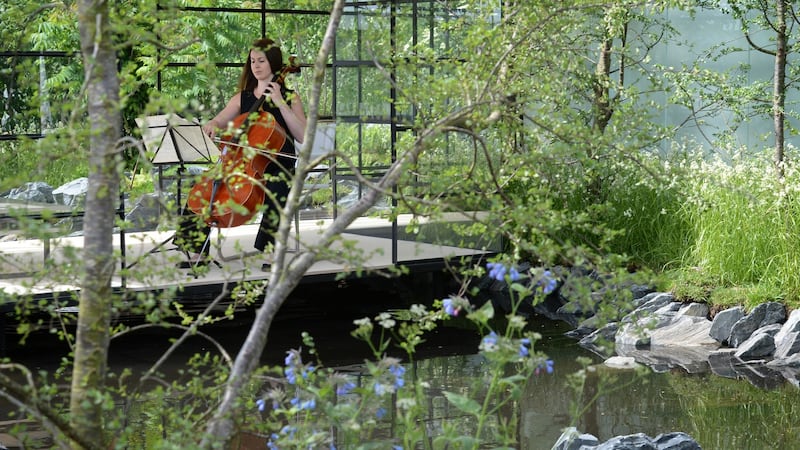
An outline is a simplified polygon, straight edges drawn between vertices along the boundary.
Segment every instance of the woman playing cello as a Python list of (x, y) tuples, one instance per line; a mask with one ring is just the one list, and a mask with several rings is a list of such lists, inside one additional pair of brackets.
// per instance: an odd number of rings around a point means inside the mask
[[(270, 39), (262, 38), (253, 43), (243, 68), (239, 83), (239, 90), (219, 113), (203, 126), (203, 131), (213, 138), (219, 130), (224, 130), (237, 116), (250, 112), (263, 94), (267, 96), (259, 111), (269, 112), (286, 133), (285, 142), (279, 153), (295, 156), (295, 141), (302, 143), (306, 122), (302, 101), (296, 92), (289, 90), (274, 80), (276, 75), (284, 69), (283, 55), (278, 45)], [(263, 251), (274, 242), (274, 236), (279, 218), (279, 210), (283, 205), (289, 191), (287, 176), (294, 173), (294, 158), (278, 156), (273, 162), (267, 165), (265, 172), (265, 187), (273, 194), (265, 196), (265, 207), (254, 243), (255, 250)], [(190, 268), (199, 262), (203, 264), (208, 249), (204, 244), (210, 230), (210, 226), (200, 223), (195, 217), (187, 217), (179, 226), (176, 235), (175, 242), (178, 247), (190, 254), (190, 261), (183, 261), (178, 267)]]

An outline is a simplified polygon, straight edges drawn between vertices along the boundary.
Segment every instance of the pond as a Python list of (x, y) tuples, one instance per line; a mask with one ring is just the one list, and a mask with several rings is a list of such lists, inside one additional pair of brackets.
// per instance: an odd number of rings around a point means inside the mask
[[(529, 450), (550, 449), (565, 427), (573, 426), (604, 441), (614, 436), (641, 433), (651, 436), (676, 431), (688, 432), (705, 449), (759, 449), (800, 448), (800, 388), (784, 382), (765, 390), (741, 379), (724, 378), (710, 373), (687, 373), (679, 369), (661, 373), (610, 370), (603, 368), (598, 357), (577, 345), (575, 340), (564, 335), (570, 329), (567, 324), (542, 318), (531, 318), (529, 326), (543, 336), (535, 347), (553, 360), (553, 373), (542, 372), (530, 380), (520, 401), (513, 406), (518, 409), (520, 448)], [(265, 364), (281, 365), (287, 350), (301, 347), (301, 331), (308, 331), (315, 339), (320, 357), (328, 367), (347, 366), (350, 371), (370, 355), (367, 346), (351, 337), (354, 319), (375, 315), (387, 308), (398, 308), (405, 304), (409, 292), (389, 285), (352, 283), (329, 288), (300, 288), (281, 312), (270, 333), (268, 347), (262, 358)], [(427, 336), (427, 342), (420, 349), (412, 372), (430, 384), (428, 426), (435, 426), (443, 421), (460, 420), (460, 412), (448, 404), (442, 392), (468, 386), (475, 377), (481, 376), (483, 360), (476, 354), (481, 337), (472, 330), (461, 327), (442, 327)], [(154, 328), (112, 342), (111, 370), (143, 370), (153, 363), (175, 334)], [(40, 336), (21, 348), (12, 348), (9, 357), (38, 369), (53, 370), (63, 354), (63, 344), (55, 343), (46, 336)], [(204, 330), (234, 355), (244, 337), (253, 315), (246, 312), (233, 321), (227, 321)], [(588, 371), (582, 389), (569, 387), (567, 380), (582, 368), (578, 358), (588, 358), (596, 369)], [(196, 339), (188, 342), (183, 354), (212, 349), (206, 340)], [(177, 372), (182, 368), (178, 357), (168, 369)], [(576, 407), (582, 412), (576, 420), (572, 417)]]

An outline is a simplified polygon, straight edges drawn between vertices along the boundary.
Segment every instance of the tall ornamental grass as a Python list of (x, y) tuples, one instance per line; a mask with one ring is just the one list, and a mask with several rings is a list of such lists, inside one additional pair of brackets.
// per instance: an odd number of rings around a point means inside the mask
[(673, 269), (680, 266), (693, 240), (693, 229), (684, 212), (688, 190), (687, 168), (688, 162), (684, 155), (663, 160), (653, 154), (637, 160), (630, 159), (617, 161), (609, 172), (614, 174), (608, 177), (609, 183), (605, 186), (607, 206), (603, 220), (611, 229), (618, 230), (611, 244), (610, 252), (626, 256), (634, 265), (647, 267), (657, 271)]
[(604, 216), (597, 219), (618, 233), (606, 250), (611, 254), (625, 255), (628, 259), (655, 270), (670, 273), (678, 284), (696, 283), (705, 285), (709, 298), (695, 298), (716, 303), (756, 303), (767, 300), (797, 301), (800, 293), (800, 204), (800, 178), (796, 167), (788, 164), (784, 179), (779, 178), (771, 162), (770, 155), (742, 155), (726, 160), (685, 154), (667, 159), (656, 158), (618, 163), (604, 188), (607, 208), (602, 209)]
[(718, 281), (721, 286), (759, 286), (778, 292), (786, 301), (796, 301), (800, 292), (800, 263), (798, 256), (800, 237), (800, 211), (798, 207), (800, 183), (796, 166), (787, 165), (785, 178), (779, 178), (767, 155), (739, 157), (728, 163), (717, 160), (697, 162), (691, 179), (693, 192), (687, 199), (686, 214), (695, 229), (694, 243), (683, 264), (687, 266), (695, 266)]

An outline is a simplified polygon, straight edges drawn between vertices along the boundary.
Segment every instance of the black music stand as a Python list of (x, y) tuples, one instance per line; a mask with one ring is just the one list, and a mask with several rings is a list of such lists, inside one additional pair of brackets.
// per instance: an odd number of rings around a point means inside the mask
[[(182, 215), (184, 206), (181, 193), (181, 182), (186, 168), (185, 163), (197, 163), (212, 164), (220, 154), (218, 147), (212, 139), (203, 132), (201, 125), (174, 114), (164, 114), (135, 119), (140, 128), (146, 152), (151, 163), (158, 168), (158, 195), (162, 192), (163, 166), (178, 164), (177, 175), (177, 200), (179, 207), (178, 214)], [(149, 253), (154, 253), (158, 251), (175, 237), (175, 233), (154, 248)]]

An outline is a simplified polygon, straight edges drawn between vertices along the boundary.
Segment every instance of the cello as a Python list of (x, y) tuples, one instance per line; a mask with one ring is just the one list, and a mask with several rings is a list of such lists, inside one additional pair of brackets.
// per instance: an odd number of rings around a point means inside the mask
[[(234, 119), (220, 139), (220, 157), (216, 168), (205, 175), (193, 186), (188, 195), (187, 206), (192, 212), (203, 217), (206, 224), (221, 228), (226, 228), (239, 226), (250, 221), (263, 203), (266, 195), (263, 180), (265, 170), (284, 145), (286, 140), (286, 132), (271, 113), (259, 110), (268, 97), (266, 91), (247, 113), (241, 114)], [(291, 72), (300, 72), (294, 57), (290, 57), (289, 62), (272, 80), (281, 85), (281, 90), (285, 89), (284, 82), (286, 75)]]

